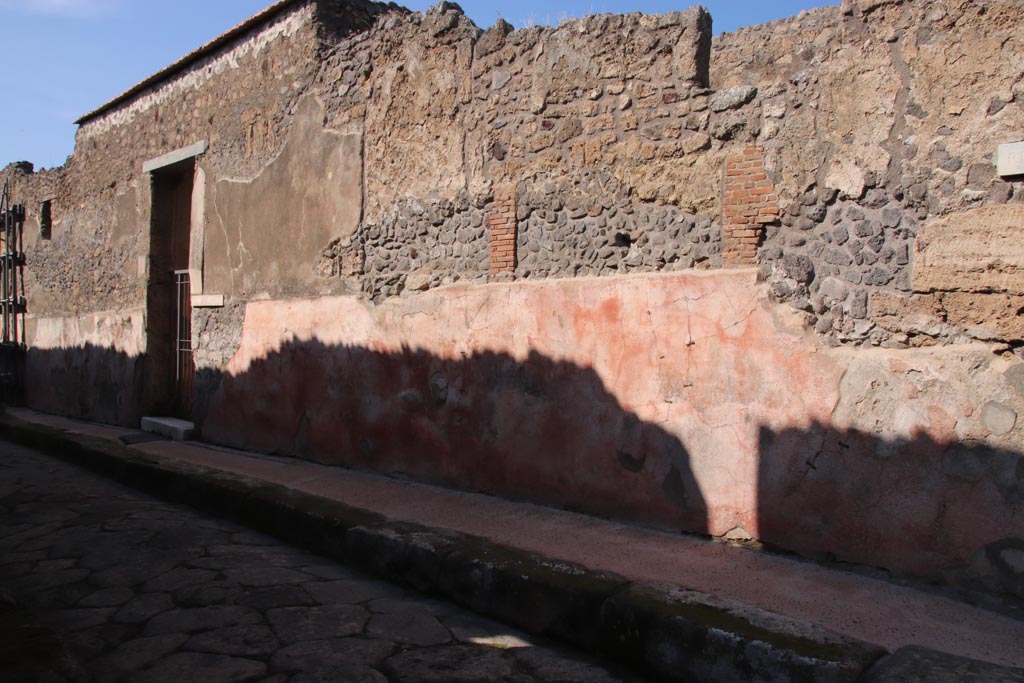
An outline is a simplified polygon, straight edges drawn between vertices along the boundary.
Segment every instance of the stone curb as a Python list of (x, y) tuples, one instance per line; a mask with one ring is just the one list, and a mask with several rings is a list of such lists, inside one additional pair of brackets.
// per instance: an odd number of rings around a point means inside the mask
[(910, 646), (901, 649), (880, 661), (863, 676), (860, 683), (1024, 683), (1024, 669), (1001, 666), (969, 659), (916, 646)]
[(882, 648), (765, 611), (666, 584), (635, 583), (617, 575), (597, 572), (464, 534), (389, 520), (378, 514), (247, 477), (146, 454), (111, 441), (27, 423), (5, 414), (0, 420), (0, 436), (69, 461), (150, 493), (234, 520), (387, 579), (431, 593), (534, 634), (558, 638), (664, 681), (793, 681), (852, 682), (887, 653)]

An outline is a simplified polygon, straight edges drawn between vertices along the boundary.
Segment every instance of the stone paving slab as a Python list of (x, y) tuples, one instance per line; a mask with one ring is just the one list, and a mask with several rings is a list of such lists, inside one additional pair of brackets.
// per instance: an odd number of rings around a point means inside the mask
[[(0, 582), (17, 600), (0, 597), (0, 678), (4, 683), (211, 682), (262, 683), (448, 681), (547, 683), (644, 683), (637, 675), (465, 611), (454, 605), (376, 580), (356, 570), (228, 521), (163, 501), (44, 454), (0, 440)], [(132, 571), (110, 573), (128, 563)]]
[(882, 661), (865, 675), (862, 683), (1024, 683), (1024, 669), (998, 666), (917, 647), (909, 647), (900, 650)]
[(87, 674), (79, 661), (67, 651), (58, 635), (32, 618), (18, 602), (5, 593), (0, 593), (0, 678), (8, 683), (35, 683), (41, 681), (73, 681), (86, 680)]
[[(51, 448), (62, 448), (90, 466), (167, 495), (228, 514), (416, 588), (440, 592), (476, 610), (530, 630), (572, 640), (583, 646), (607, 651), (666, 680), (727, 680), (746, 679), (751, 668), (815, 680), (851, 680), (885, 651), (879, 646), (820, 627), (822, 623), (855, 623), (881, 643), (893, 649), (918, 642), (950, 644), (969, 654), (1004, 664), (1024, 659), (1019, 644), (1024, 627), (1022, 622), (935, 595), (804, 563), (544, 509), (276, 458), (262, 458), (194, 444), (146, 444), (130, 449), (111, 443), (128, 431), (20, 412), (0, 426), (10, 436)], [(560, 557), (583, 557), (586, 565), (553, 559), (537, 552), (532, 537), (509, 545), (455, 531), (498, 516), (498, 535), (527, 531), (566, 552)], [(717, 597), (678, 587), (680, 577), (697, 584), (723, 567), (739, 583)], [(762, 591), (804, 619), (761, 609), (756, 600), (729, 599)], [(639, 569), (625, 576), (594, 567), (624, 568), (614, 549), (625, 540)], [(715, 641), (720, 641), (704, 659), (678, 644)], [(666, 546), (674, 550), (674, 582), (662, 582)], [(432, 498), (460, 498), (450, 517)], [(822, 619), (806, 619), (806, 603), (818, 601)], [(611, 555), (596, 553), (589, 535), (612, 548)], [(394, 521), (395, 516), (431, 521), (429, 526)], [(511, 508), (530, 510), (525, 519), (503, 515)], [(710, 566), (691, 575), (695, 556)], [(372, 506), (365, 496), (370, 488), (380, 503)], [(359, 502), (355, 509), (336, 499)], [(879, 612), (890, 614), (879, 623)]]

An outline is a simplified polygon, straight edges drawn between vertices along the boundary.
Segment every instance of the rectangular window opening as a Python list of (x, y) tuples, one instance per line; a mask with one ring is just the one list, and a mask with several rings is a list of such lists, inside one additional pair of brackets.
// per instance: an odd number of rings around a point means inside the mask
[(39, 222), (40, 228), (40, 238), (44, 240), (50, 240), (52, 235), (52, 200), (44, 200), (41, 205)]

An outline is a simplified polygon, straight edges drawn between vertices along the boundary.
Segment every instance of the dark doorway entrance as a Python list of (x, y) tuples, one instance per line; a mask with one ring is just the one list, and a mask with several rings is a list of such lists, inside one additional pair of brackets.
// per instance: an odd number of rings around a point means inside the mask
[(191, 340), (191, 297), (189, 275), (189, 260), (192, 198), (195, 162), (192, 158), (154, 171), (151, 176), (152, 202), (150, 245), (149, 280), (147, 294), (147, 352), (148, 360), (147, 381), (149, 398), (148, 413), (172, 416), (187, 420), (191, 418), (194, 369)]

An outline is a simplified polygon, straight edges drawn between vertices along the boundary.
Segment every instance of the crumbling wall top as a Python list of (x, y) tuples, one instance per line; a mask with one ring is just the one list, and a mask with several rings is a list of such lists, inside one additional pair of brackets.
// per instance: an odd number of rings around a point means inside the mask
[(311, 2), (313, 0), (279, 0), (270, 6), (201, 46), (193, 50), (178, 60), (145, 79), (99, 107), (85, 114), (75, 121), (77, 125), (82, 125), (131, 100), (148, 89), (159, 84), (180, 73), (204, 58), (209, 56), (237, 39), (270, 22), (297, 6)]

